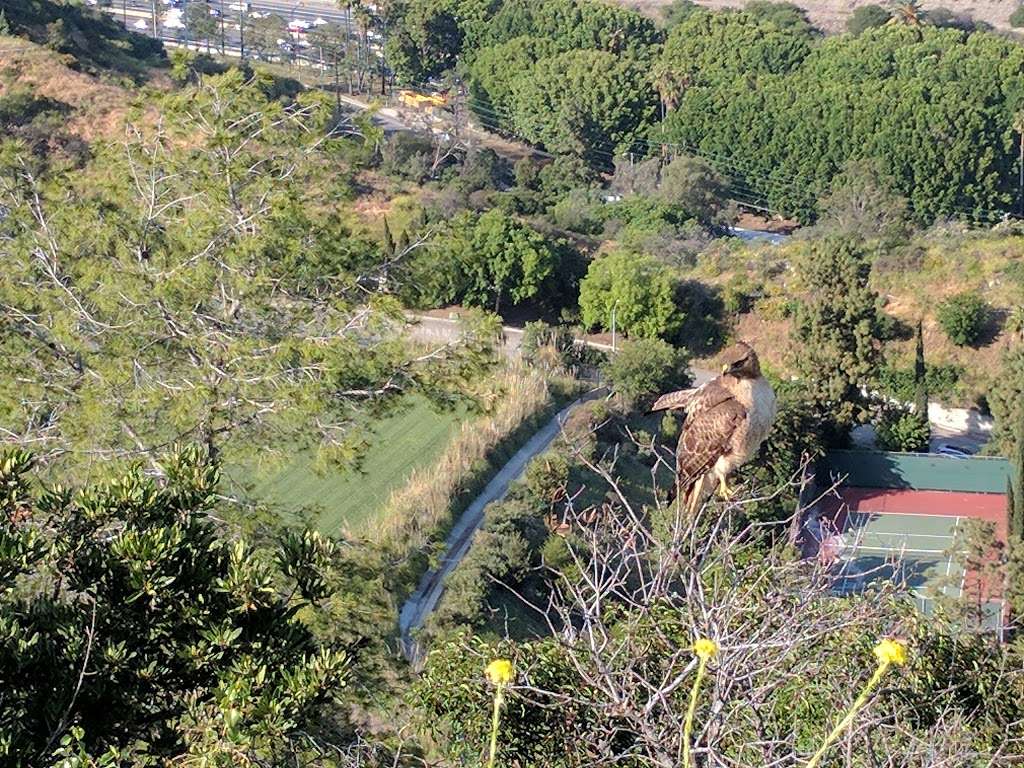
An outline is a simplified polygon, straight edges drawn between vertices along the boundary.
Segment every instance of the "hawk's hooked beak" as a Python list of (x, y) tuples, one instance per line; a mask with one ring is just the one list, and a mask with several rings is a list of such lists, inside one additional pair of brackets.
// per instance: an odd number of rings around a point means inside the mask
[(726, 374), (730, 369), (730, 366), (727, 364), (723, 364), (721, 370), (722, 374)]

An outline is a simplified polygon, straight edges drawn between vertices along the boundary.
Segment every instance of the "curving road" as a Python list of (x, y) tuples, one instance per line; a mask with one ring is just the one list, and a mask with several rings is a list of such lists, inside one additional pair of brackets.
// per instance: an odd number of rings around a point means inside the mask
[(443, 593), (446, 579), (461, 561), (470, 548), (474, 535), (482, 523), (485, 506), (503, 498), (512, 482), (520, 477), (531, 459), (545, 450), (559, 433), (568, 415), (579, 405), (606, 394), (607, 390), (600, 388), (591, 391), (564, 408), (543, 427), (532, 436), (494, 476), (484, 489), (469, 505), (452, 528), (445, 542), (445, 550), (438, 568), (429, 570), (422, 576), (418, 587), (401, 608), (399, 622), (402, 650), (408, 660), (414, 662), (421, 656), (421, 649), (413, 635), (423, 624), (436, 607)]

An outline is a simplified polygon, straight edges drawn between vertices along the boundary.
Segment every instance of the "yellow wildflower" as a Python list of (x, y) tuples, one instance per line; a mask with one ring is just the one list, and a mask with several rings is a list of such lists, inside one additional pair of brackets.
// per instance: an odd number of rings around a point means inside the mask
[(682, 764), (684, 768), (691, 768), (690, 751), (690, 744), (692, 736), (693, 721), (696, 708), (699, 689), (705, 673), (708, 660), (717, 654), (719, 648), (712, 639), (701, 637), (694, 642), (692, 649), (699, 659), (697, 671), (691, 691), (689, 705), (684, 723)]
[(495, 659), (488, 664), (485, 670), (485, 676), (495, 687), (493, 703), (492, 723), (489, 752), (488, 768), (494, 768), (496, 759), (498, 733), (499, 731), (501, 710), (504, 702), (505, 687), (515, 679), (515, 670), (512, 662), (506, 659)]
[(718, 651), (718, 645), (711, 639), (702, 637), (695, 641), (693, 645), (693, 651), (701, 660), (706, 661), (715, 656)]
[(883, 639), (874, 648), (874, 653), (880, 665), (887, 666), (891, 664), (903, 665), (906, 661), (906, 649), (905, 644), (897, 640)]
[(504, 659), (495, 659), (486, 667), (485, 674), (489, 682), (497, 686), (507, 685), (513, 681), (515, 677), (515, 672), (514, 667), (511, 661)]
[(845, 715), (827, 736), (823, 744), (807, 763), (805, 768), (815, 768), (833, 743), (843, 731), (851, 725), (857, 713), (866, 703), (870, 694), (878, 684), (892, 664), (903, 665), (907, 657), (905, 644), (897, 640), (883, 639), (873, 649), (878, 663), (873, 675)]

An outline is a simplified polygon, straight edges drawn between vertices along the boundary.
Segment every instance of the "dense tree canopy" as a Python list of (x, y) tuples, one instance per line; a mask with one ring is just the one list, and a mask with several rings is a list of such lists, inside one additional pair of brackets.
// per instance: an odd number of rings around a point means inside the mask
[(550, 0), (540, 3), (529, 0), (506, 0), (491, 22), (489, 30), (489, 39), (492, 44), (501, 43), (522, 36), (550, 38), (561, 51), (581, 49), (596, 49), (626, 55), (646, 55), (650, 46), (660, 41), (660, 34), (651, 20), (635, 11), (607, 3), (584, 0)]
[(411, 288), (421, 303), (437, 306), (461, 302), (498, 311), (507, 303), (515, 304), (538, 296), (553, 277), (559, 261), (559, 251), (541, 234), (499, 210), (495, 209), (481, 215), (464, 214), (442, 229), (438, 236), (419, 256), (412, 267)]
[[(965, 34), (959, 30), (889, 26), (858, 35), (829, 38), (800, 55), (775, 56), (762, 65), (741, 59), (742, 75), (727, 66), (749, 48), (759, 49), (745, 40), (763, 27), (738, 15), (726, 21), (716, 16), (712, 20), (699, 17), (676, 28), (665, 47), (660, 65), (683, 98), (664, 124), (664, 136), (698, 150), (778, 210), (813, 218), (816, 200), (850, 159), (874, 157), (919, 220), (958, 214), (992, 221), (1012, 201), (1016, 156), (1012, 123), (1024, 95), (1024, 48), (988, 33)], [(730, 24), (737, 29), (718, 43), (724, 53), (708, 64), (675, 39), (689, 23), (720, 27)]]
[(341, 646), (319, 643), (298, 609), (312, 610), (332, 589), (338, 546), (314, 533), (285, 536), (275, 553), (221, 535), (212, 519), (219, 474), (200, 451), (190, 450), (163, 459), (168, 481), (158, 486), (137, 467), (122, 477), (78, 490), (59, 486), (42, 488), (35, 485), (28, 453), (0, 451), (0, 683), (4, 689), (0, 715), (0, 753), (5, 765), (31, 767), (53, 764), (61, 740), (70, 737), (70, 755), (98, 756), (114, 749), (112, 765), (135, 765), (134, 759), (189, 756), (218, 765), (280, 760), (305, 751), (299, 730), (320, 728), (321, 719), (350, 676), (351, 655)]
[(656, 118), (656, 96), (645, 71), (635, 62), (612, 53), (594, 50), (578, 50), (540, 60), (533, 69), (517, 78), (512, 85), (511, 103), (514, 129), (517, 134), (558, 154), (571, 154), (581, 157), (596, 167), (611, 167), (614, 153), (627, 150)]

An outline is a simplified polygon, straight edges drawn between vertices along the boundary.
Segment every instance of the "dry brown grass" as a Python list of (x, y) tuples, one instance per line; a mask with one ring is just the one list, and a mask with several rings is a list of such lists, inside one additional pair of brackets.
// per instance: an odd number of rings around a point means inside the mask
[[(846, 21), (858, 6), (873, 4), (885, 5), (884, 0), (794, 0), (795, 4), (806, 10), (812, 23), (827, 32), (838, 33), (844, 30)], [(998, 28), (1010, 29), (1008, 18), (1017, 5), (1017, 0), (974, 0), (968, 3), (957, 0), (926, 0), (921, 4), (925, 9), (946, 8), (958, 13), (965, 13), (977, 20), (984, 21)], [(671, 4), (672, 0), (617, 0), (618, 4), (635, 9), (654, 18), (659, 18), (663, 7)], [(694, 0), (697, 4), (711, 8), (741, 8), (747, 3), (743, 0)]]
[(468, 487), (476, 484), (480, 474), (488, 469), (488, 459), (496, 447), (536, 414), (552, 404), (553, 398), (544, 375), (523, 367), (514, 367), (506, 370), (489, 383), (483, 398), (484, 412), (480, 417), (465, 423), (434, 466), (413, 472), (406, 486), (392, 493), (380, 516), (381, 524), (374, 534), (375, 539), (408, 552), (424, 550), (453, 522), (458, 510), (460, 498)]
[(118, 86), (103, 82), (92, 76), (75, 71), (67, 65), (69, 58), (19, 37), (0, 37), (0, 97), (14, 90), (27, 88), (36, 94), (68, 104), (73, 110), (67, 124), (67, 130), (88, 142), (98, 138), (109, 139), (122, 136), (131, 98), (130, 92)]

